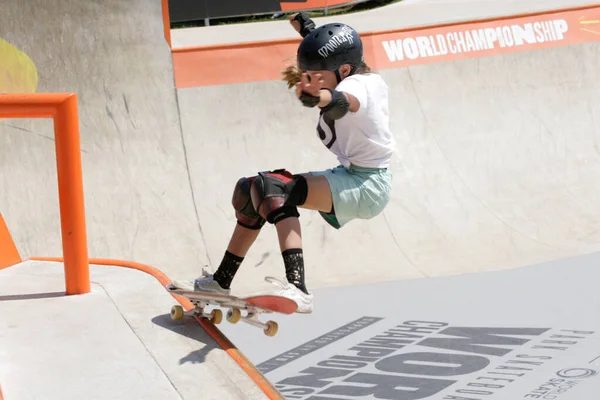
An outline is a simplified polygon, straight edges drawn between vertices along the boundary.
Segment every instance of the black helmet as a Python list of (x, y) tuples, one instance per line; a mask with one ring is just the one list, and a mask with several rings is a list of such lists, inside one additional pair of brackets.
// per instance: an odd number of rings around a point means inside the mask
[(363, 47), (361, 39), (357, 32), (351, 27), (342, 23), (329, 23), (321, 26), (312, 31), (303, 39), (298, 48), (297, 55), (298, 67), (302, 70), (328, 70), (337, 72), (340, 66), (347, 64), (352, 66), (352, 73), (363, 64)]

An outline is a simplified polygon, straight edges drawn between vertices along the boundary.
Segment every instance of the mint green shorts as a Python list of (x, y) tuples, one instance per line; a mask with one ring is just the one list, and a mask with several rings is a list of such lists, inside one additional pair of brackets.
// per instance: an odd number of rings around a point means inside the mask
[(381, 213), (389, 202), (391, 189), (392, 175), (387, 169), (358, 167), (352, 165), (348, 168), (342, 165), (322, 171), (314, 171), (310, 174), (317, 176), (325, 176), (331, 189), (334, 209), (332, 213), (319, 212), (326, 222), (338, 229), (354, 219), (370, 219)]

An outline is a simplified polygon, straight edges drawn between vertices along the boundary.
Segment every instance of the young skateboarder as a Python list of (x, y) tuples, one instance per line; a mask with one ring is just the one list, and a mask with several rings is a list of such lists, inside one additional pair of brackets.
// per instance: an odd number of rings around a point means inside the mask
[(356, 31), (348, 25), (337, 23), (326, 24), (317, 28), (304, 12), (290, 16), (290, 22), (303, 38), (297, 52), (297, 65), (288, 67), (283, 74), (289, 88), (295, 87), (299, 102), (304, 106), (319, 109), (317, 133), (324, 146), (338, 157), (339, 165), (331, 169), (300, 174), (293, 174), (284, 169), (262, 172), (254, 176), (240, 178), (233, 189), (232, 204), (236, 214), (237, 223), (218, 269), (212, 275), (206, 270), (193, 282), (194, 290), (219, 292), (229, 294), (231, 284), (241, 264), (265, 223), (273, 224), (277, 230), (287, 283), (272, 277), (264, 278), (280, 288), (274, 293), (297, 301), (299, 313), (310, 313), (313, 309), (313, 297), (305, 286), (304, 260), (298, 208), (317, 210), (327, 223), (338, 229), (354, 219), (370, 219), (380, 214), (389, 202), (392, 177), (388, 169), (395, 145), (389, 126), (388, 107), (388, 87), (381, 77), (371, 71), (364, 61), (362, 41)]

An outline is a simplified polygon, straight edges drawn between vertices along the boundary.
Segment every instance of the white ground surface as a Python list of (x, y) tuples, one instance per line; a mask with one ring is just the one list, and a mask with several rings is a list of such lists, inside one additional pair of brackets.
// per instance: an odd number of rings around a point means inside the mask
[(6, 400), (53, 399), (196, 399), (199, 395), (204, 399), (263, 399), (267, 398), (235, 361), (193, 320), (172, 321), (169, 314), (171, 306), (177, 303), (155, 278), (143, 272), (119, 267), (91, 266), (92, 291), (86, 295), (65, 296), (63, 264), (34, 261), (28, 261), (0, 271), (0, 314), (3, 322), (0, 326), (0, 380)]

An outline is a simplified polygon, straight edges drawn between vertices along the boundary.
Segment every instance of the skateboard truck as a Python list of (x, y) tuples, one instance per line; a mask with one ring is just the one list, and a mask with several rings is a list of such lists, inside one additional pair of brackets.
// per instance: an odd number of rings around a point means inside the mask
[[(263, 329), (266, 336), (274, 336), (278, 330), (278, 326), (277, 322), (271, 320), (264, 323), (258, 319), (259, 312), (257, 312), (253, 309), (248, 309), (247, 314), (243, 316), (240, 309), (236, 308), (231, 308), (227, 311), (226, 320), (233, 324), (238, 323), (240, 320), (249, 324)], [(204, 309), (208, 304), (204, 302), (199, 302), (194, 304), (195, 308), (186, 312), (181, 305), (174, 305), (171, 309), (171, 318), (174, 320), (182, 320), (186, 315), (199, 317), (207, 319), (211, 322), (216, 325), (221, 323), (224, 315), (220, 309), (214, 309), (209, 313), (205, 312)]]
[[(244, 298), (240, 298), (233, 296), (220, 294), (188, 291), (170, 285), (166, 288), (169, 292), (180, 295), (187, 298), (194, 305), (193, 309), (186, 312), (181, 305), (174, 305), (171, 309), (171, 318), (174, 320), (180, 320), (187, 316), (193, 316), (207, 319), (214, 324), (221, 324), (223, 317), (223, 313), (221, 309), (215, 308), (209, 313), (204, 310), (208, 305), (215, 305), (222, 308), (228, 308), (226, 318), (230, 323), (235, 324), (241, 321), (257, 327), (262, 328), (265, 335), (270, 336), (276, 335), (278, 331), (278, 326), (277, 322), (270, 320), (265, 323), (259, 320), (260, 313), (269, 313), (276, 312), (286, 314), (291, 314), (296, 311), (297, 305), (294, 301), (281, 296), (267, 295), (257, 295)], [(245, 315), (242, 314), (242, 309), (246, 311)]]
[(207, 313), (203, 310), (208, 304), (203, 302), (199, 305), (195, 304), (195, 308), (186, 312), (181, 305), (174, 305), (171, 309), (171, 318), (174, 320), (180, 320), (187, 315), (199, 317), (203, 317), (209, 320), (214, 324), (219, 324), (222, 322), (223, 314), (220, 309), (215, 309), (210, 312), (212, 313)]
[(265, 323), (261, 322), (258, 318), (259, 314), (261, 314), (252, 308), (248, 308), (247, 311), (246, 316), (242, 316), (240, 309), (234, 308), (227, 311), (226, 317), (229, 322), (234, 324), (240, 321), (240, 320), (251, 325), (264, 329), (263, 330), (266, 336), (274, 336), (278, 330), (278, 326), (277, 322), (270, 320)]

